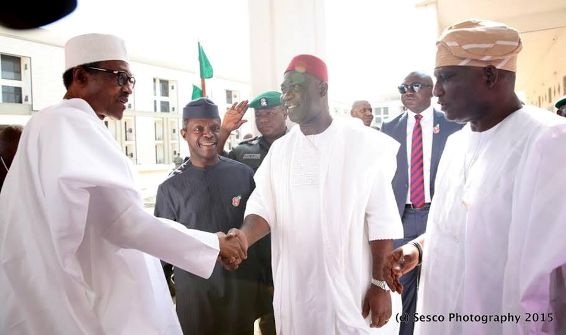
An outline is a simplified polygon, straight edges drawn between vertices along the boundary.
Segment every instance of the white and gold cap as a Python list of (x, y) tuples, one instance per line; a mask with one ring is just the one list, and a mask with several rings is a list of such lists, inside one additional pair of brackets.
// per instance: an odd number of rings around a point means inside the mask
[(70, 39), (65, 45), (65, 71), (77, 66), (90, 63), (104, 61), (115, 60), (128, 61), (127, 53), (124, 40), (112, 35), (91, 33), (77, 36)]
[(442, 34), (437, 42), (436, 67), (447, 66), (462, 66), (483, 67), (491, 65), (499, 69), (516, 72), (517, 57), (522, 48), (522, 43), (518, 31), (501, 23), (485, 20), (471, 19), (454, 25), (447, 28)]

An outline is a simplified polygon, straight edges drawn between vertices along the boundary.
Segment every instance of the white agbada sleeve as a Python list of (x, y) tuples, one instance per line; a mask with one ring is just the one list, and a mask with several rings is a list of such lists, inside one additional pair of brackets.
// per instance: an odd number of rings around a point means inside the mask
[[(96, 215), (100, 229), (109, 240), (121, 247), (141, 250), (202, 277), (210, 277), (218, 254), (218, 237), (214, 234), (190, 230), (177, 223), (162, 221), (144, 211), (140, 196), (134, 185), (134, 179), (128, 162), (116, 148), (116, 143), (111, 139), (107, 142), (98, 132), (103, 131), (83, 121), (84, 115), (71, 110), (64, 118), (59, 118), (51, 124), (43, 126), (38, 143), (40, 154), (51, 154), (39, 162), (40, 183), (45, 195), (47, 206), (52, 209), (46, 212), (52, 218), (50, 226), (54, 238), (60, 241), (54, 245), (62, 257), (72, 257), (81, 242), (85, 227), (81, 222), (85, 222), (89, 210)], [(59, 150), (50, 150), (50, 148), (63, 148)], [(67, 265), (66, 260), (61, 260)]]
[(254, 175), (254, 179), (256, 187), (250, 196), (247, 203), (244, 217), (253, 214), (257, 215), (265, 219), (270, 226), (276, 223), (276, 206), (275, 195), (272, 189), (271, 176), (271, 168), (272, 154), (273, 150), (270, 150), (262, 162), (260, 166)]
[(71, 99), (37, 113), (26, 126), (13, 164), (0, 197), (0, 296), (3, 301), (0, 316), (0, 334), (181, 334), (158, 260), (138, 250), (144, 251), (203, 277), (210, 276), (218, 254), (218, 237), (214, 234), (189, 230), (178, 224), (157, 219), (144, 211), (140, 195), (135, 188), (132, 167), (102, 122), (83, 99)]
[[(517, 176), (515, 190), (516, 199), (513, 204), (513, 215), (510, 227), (508, 259), (505, 269), (504, 299), (503, 310), (522, 315), (522, 334), (557, 334), (566, 330), (566, 283), (563, 278), (566, 267), (566, 244), (564, 240), (566, 233), (566, 180), (563, 169), (566, 165), (566, 151), (564, 147), (566, 140), (566, 124), (549, 129), (540, 135), (531, 148), (529, 155)], [(518, 329), (506, 324), (505, 334), (515, 334)], [(536, 320), (526, 321), (527, 313), (536, 314)]]
[(366, 209), (366, 219), (368, 227), (368, 237), (370, 241), (382, 239), (395, 239), (403, 237), (403, 229), (391, 183), (397, 167), (396, 155), (399, 148), (399, 144), (393, 140), (389, 141), (389, 138), (385, 138), (381, 144), (379, 162), (378, 167), (379, 171), (376, 176)]

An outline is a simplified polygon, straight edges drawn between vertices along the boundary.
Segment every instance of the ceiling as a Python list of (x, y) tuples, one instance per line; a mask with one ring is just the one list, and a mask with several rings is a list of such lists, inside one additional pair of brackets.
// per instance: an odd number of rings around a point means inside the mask
[(521, 90), (540, 67), (539, 63), (532, 60), (541, 60), (557, 39), (566, 29), (566, 0), (436, 0), (438, 22), (440, 31), (452, 24), (471, 18), (487, 19), (504, 23), (520, 31), (523, 44), (523, 48), (518, 60), (517, 89)]

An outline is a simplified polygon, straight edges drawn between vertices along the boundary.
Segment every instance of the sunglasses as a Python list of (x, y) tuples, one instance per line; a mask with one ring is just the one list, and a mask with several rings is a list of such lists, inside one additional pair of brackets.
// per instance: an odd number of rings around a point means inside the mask
[(432, 85), (427, 85), (419, 83), (413, 83), (411, 84), (402, 84), (399, 86), (398, 87), (400, 94), (404, 94), (410, 91), (414, 93), (416, 93), (420, 91), (423, 87), (432, 87)]
[(136, 81), (134, 77), (129, 75), (128, 73), (124, 71), (114, 70), (102, 68), (94, 67), (90, 66), (86, 66), (87, 69), (89, 69), (113, 74), (116, 75), (117, 82), (119, 86), (123, 86), (127, 84), (129, 84), (131, 88), (134, 88)]

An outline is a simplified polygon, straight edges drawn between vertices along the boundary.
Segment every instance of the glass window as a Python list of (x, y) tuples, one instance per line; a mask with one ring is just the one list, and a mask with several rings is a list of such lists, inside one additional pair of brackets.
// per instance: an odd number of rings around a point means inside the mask
[(22, 88), (20, 87), (8, 86), (2, 86), (2, 102), (5, 103), (22, 103)]
[(232, 104), (233, 102), (233, 97), (232, 90), (225, 90), (226, 94), (226, 103), (228, 104)]
[(160, 80), (160, 95), (163, 97), (168, 97), (169, 95), (169, 81), (165, 80)]
[(176, 95), (175, 88), (176, 81), (172, 80), (166, 80), (155, 78), (153, 80), (154, 95), (153, 99), (154, 103), (154, 112), (169, 113), (176, 112), (177, 108), (177, 99)]
[(169, 113), (169, 101), (160, 101), (160, 111), (163, 113)]
[(0, 56), (1, 64), (1, 78), (9, 80), (18, 80), (18, 81), (22, 80), (21, 67), (21, 58), (19, 57), (4, 55)]

